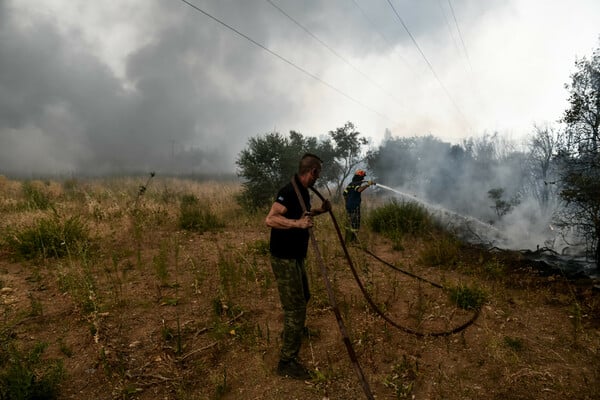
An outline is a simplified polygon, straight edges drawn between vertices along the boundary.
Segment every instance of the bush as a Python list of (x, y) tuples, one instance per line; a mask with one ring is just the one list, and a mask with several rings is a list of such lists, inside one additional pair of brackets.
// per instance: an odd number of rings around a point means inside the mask
[(393, 240), (396, 240), (407, 234), (419, 235), (420, 236), (429, 232), (437, 226), (433, 218), (422, 205), (412, 202), (403, 202), (393, 199), (392, 201), (372, 211), (367, 222), (374, 232), (380, 233)]
[(436, 266), (451, 265), (455, 263), (458, 257), (459, 251), (459, 242), (452, 235), (445, 233), (441, 233), (437, 235), (431, 235), (431, 240), (426, 243), (424, 248), (420, 253), (419, 258), (420, 262), (427, 266), (433, 267)]
[(48, 344), (38, 343), (28, 353), (24, 353), (15, 348), (10, 341), (3, 341), (0, 351), (0, 389), (0, 399), (39, 400), (50, 400), (57, 399), (59, 394), (59, 385), (64, 378), (64, 369), (61, 360), (48, 361), (40, 358)]
[(476, 310), (480, 309), (485, 302), (487, 298), (486, 294), (482, 289), (478, 288), (470, 288), (464, 285), (460, 285), (450, 289), (450, 299), (459, 307), (466, 310)]
[(39, 220), (36, 224), (21, 231), (14, 232), (9, 232), (6, 242), (9, 249), (21, 258), (26, 259), (32, 259), (38, 257), (54, 257), (58, 258), (63, 257), (75, 250), (87, 245), (89, 238), (88, 228), (78, 217), (74, 216), (69, 218), (62, 224), (58, 217), (53, 217)]
[(193, 195), (185, 195), (181, 198), (179, 221), (179, 227), (183, 229), (201, 232), (218, 229), (224, 226), (224, 225), (210, 210), (207, 206), (203, 204)]
[(28, 181), (22, 182), (22, 190), (25, 200), (27, 208), (45, 210), (51, 207), (51, 203), (49, 195), (43, 191), (36, 185)]

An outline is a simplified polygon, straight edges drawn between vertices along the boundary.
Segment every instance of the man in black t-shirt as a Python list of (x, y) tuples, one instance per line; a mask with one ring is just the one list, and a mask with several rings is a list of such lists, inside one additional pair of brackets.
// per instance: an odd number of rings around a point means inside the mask
[[(278, 374), (298, 379), (310, 379), (310, 375), (307, 369), (298, 361), (298, 357), (303, 333), (305, 329), (306, 308), (310, 295), (304, 262), (307, 252), (309, 237), (309, 230), (313, 225), (312, 217), (330, 210), (332, 205), (326, 199), (319, 209), (311, 209), (310, 197), (308, 188), (313, 186), (320, 174), (322, 167), (322, 161), (316, 155), (307, 153), (300, 160), (298, 172), (287, 185), (280, 189), (265, 221), (267, 226), (271, 228), (270, 241), (271, 264), (277, 282), (280, 299), (284, 314), (283, 341), (277, 370)], [(299, 195), (303, 200), (305, 210), (299, 199)]]

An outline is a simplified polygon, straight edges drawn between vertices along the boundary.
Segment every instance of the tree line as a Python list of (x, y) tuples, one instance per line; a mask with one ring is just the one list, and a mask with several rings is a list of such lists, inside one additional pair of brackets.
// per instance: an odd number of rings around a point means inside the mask
[(287, 136), (274, 132), (250, 138), (246, 148), (240, 152), (236, 161), (239, 176), (243, 179), (243, 189), (237, 201), (247, 209), (256, 210), (270, 205), (278, 188), (290, 179), (296, 171), (299, 156), (307, 151), (317, 154), (324, 160), (324, 168), (320, 182), (334, 199), (339, 199), (345, 184), (357, 168), (366, 168), (374, 179), (393, 187), (399, 187), (425, 197), (426, 200), (491, 223), (500, 221), (517, 207), (527, 204), (536, 208), (531, 218), (551, 216), (556, 227), (573, 231), (585, 244), (592, 258), (600, 265), (600, 153), (599, 149), (600, 105), (600, 47), (589, 57), (576, 60), (575, 70), (565, 87), (569, 95), (567, 108), (554, 124), (534, 125), (525, 143), (516, 144), (496, 133), (486, 133), (480, 136), (463, 139), (461, 143), (451, 144), (433, 136), (394, 137), (387, 130), (384, 140), (375, 148), (350, 121), (317, 139), (292, 130)]

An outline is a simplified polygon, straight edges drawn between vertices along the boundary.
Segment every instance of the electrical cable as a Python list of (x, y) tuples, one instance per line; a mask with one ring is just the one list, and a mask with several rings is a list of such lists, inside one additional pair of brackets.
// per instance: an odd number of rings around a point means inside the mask
[(387, 1), (399, 21), (408, 34), (414, 45), (425, 61), (433, 75), (449, 99), (461, 116), (465, 122), (469, 123), (463, 112), (454, 99), (435, 71), (432, 65), (418, 44), (416, 40), (399, 14), (395, 7), (390, 0)]
[(346, 93), (312, 73), (277, 53), (228, 24), (214, 16), (187, 0), (178, 0), (201, 13), (255, 45), (306, 75), (312, 78), (343, 96), (362, 107), (383, 118), (393, 122), (389, 117), (368, 106)]
[(455, 23), (459, 38), (462, 44), (462, 46), (466, 59), (471, 71), (471, 73), (473, 73), (473, 69), (471, 64), (470, 59), (460, 28), (452, 5), (451, 0), (447, 0), (448, 3)]
[(368, 81), (382, 92), (395, 101), (400, 105), (402, 105), (399, 99), (397, 99), (394, 95), (390, 93), (383, 87), (378, 83), (371, 78), (348, 60), (340, 54), (334, 49), (326, 43), (295, 19), (288, 13), (279, 6), (275, 4), (272, 0), (266, 0), (269, 4), (303, 30), (314, 39), (318, 42), (329, 51), (353, 69), (362, 76)]

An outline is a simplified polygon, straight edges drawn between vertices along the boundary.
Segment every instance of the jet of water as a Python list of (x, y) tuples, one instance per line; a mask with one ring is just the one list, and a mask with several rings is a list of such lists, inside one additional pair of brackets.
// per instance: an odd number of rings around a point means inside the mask
[(508, 242), (508, 238), (499, 230), (491, 225), (471, 216), (466, 216), (456, 212), (447, 209), (439, 205), (433, 205), (411, 194), (403, 192), (380, 183), (376, 183), (377, 187), (390, 191), (407, 200), (418, 203), (426, 209), (443, 224), (452, 230), (463, 239), (473, 243), (486, 244), (492, 246), (505, 246)]

